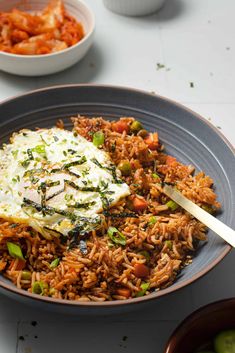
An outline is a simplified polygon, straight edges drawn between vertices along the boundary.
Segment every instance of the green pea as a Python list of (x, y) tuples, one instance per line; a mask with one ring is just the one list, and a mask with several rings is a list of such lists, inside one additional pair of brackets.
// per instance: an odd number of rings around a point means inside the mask
[(49, 291), (49, 295), (52, 296), (55, 294), (55, 289), (54, 288), (50, 288)]
[(131, 165), (129, 161), (125, 160), (124, 160), (120, 162), (118, 166), (118, 167), (121, 172), (123, 176), (129, 176), (131, 173)]
[(141, 123), (139, 121), (135, 120), (130, 126), (130, 131), (133, 133), (138, 133), (141, 129), (142, 131), (143, 127)]
[(143, 138), (146, 138), (148, 134), (147, 130), (143, 129), (142, 129), (136, 134), (139, 136)]
[(21, 279), (26, 280), (31, 280), (31, 272), (29, 271), (22, 271), (21, 278)]

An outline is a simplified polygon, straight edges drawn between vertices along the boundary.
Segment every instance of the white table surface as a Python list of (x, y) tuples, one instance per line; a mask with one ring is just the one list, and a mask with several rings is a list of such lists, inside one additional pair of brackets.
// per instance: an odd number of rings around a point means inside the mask
[[(205, 117), (221, 130), (231, 143), (235, 144), (235, 91), (234, 87), (235, 77), (235, 23), (234, 19), (235, 7), (235, 0), (168, 0), (166, 6), (157, 14), (149, 17), (135, 18), (121, 17), (110, 12), (104, 8), (101, 0), (86, 0), (95, 13), (97, 22), (95, 43), (85, 58), (75, 66), (59, 74), (38, 78), (27, 78), (13, 76), (0, 72), (0, 100), (37, 88), (66, 83), (97, 83), (128, 86), (155, 92), (181, 102)], [(18, 303), (0, 295), (0, 353), (63, 353), (67, 352), (98, 353), (125, 353), (152, 352), (161, 353), (168, 337), (179, 322), (195, 309), (210, 302), (235, 295), (235, 258), (233, 250), (215, 269), (195, 283), (153, 303), (146, 309), (119, 316), (84, 319), (77, 317), (62, 316), (37, 310)], [(157, 63), (164, 64), (165, 68), (157, 69)], [(33, 326), (31, 321), (37, 321), (37, 325)], [(189, 87), (191, 81), (195, 87)]]

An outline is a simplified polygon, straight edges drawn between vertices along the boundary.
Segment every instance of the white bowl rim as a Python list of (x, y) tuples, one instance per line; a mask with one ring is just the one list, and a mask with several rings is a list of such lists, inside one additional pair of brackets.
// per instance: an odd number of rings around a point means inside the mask
[(84, 7), (89, 15), (91, 20), (91, 28), (89, 31), (80, 41), (73, 45), (65, 49), (52, 53), (45, 54), (31, 55), (15, 54), (2, 51), (0, 51), (0, 55), (6, 56), (7, 57), (18, 58), (22, 58), (27, 60), (55, 56), (61, 55), (83, 44), (93, 33), (95, 29), (95, 17), (93, 12), (89, 6), (82, 0), (76, 0), (80, 5), (84, 6)]

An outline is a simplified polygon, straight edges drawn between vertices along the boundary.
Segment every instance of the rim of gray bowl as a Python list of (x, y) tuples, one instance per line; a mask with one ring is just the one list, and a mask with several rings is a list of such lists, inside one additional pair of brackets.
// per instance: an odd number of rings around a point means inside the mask
[[(158, 291), (156, 291), (146, 296), (121, 300), (98, 302), (88, 302), (72, 301), (64, 299), (60, 299), (45, 297), (30, 293), (12, 286), (12, 284), (3, 282), (0, 279), (0, 286), (6, 290), (15, 294), (41, 302), (43, 302), (57, 306), (61, 304), (65, 306), (96, 307), (104, 307), (131, 306), (137, 305), (137, 304), (151, 301), (176, 291), (187, 286), (202, 277), (210, 271), (229, 253), (232, 248), (229, 244), (226, 244), (225, 248), (215, 260), (203, 269), (189, 279), (182, 282)], [(99, 84), (65, 84), (63, 85), (56, 85), (29, 91), (25, 93), (13, 96), (13, 97), (5, 99), (0, 102), (0, 105), (25, 96), (29, 96), (38, 92), (64, 88), (69, 87), (82, 87), (105, 88), (125, 90), (147, 95), (152, 95), (151, 93), (143, 90), (122, 86)], [(197, 113), (181, 104), (170, 99), (157, 94), (153, 94), (158, 98), (170, 104), (172, 104), (192, 114), (205, 123), (218, 135), (223, 139), (227, 146), (229, 146), (235, 157), (235, 148), (221, 132), (207, 120)]]

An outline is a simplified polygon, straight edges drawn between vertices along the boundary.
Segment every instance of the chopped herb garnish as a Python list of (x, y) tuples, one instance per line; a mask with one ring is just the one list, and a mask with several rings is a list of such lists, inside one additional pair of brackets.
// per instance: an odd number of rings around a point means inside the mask
[(91, 202), (83, 203), (76, 202), (75, 204), (67, 204), (68, 207), (79, 209), (88, 209), (95, 204), (97, 203), (94, 201)]
[(42, 207), (41, 205), (33, 201), (26, 198), (24, 198), (21, 207), (31, 207), (35, 208), (38, 212), (44, 212), (49, 215), (53, 215), (55, 213), (62, 215), (69, 219), (73, 222), (78, 221), (85, 222), (91, 224), (97, 224), (98, 221), (100, 221), (100, 219), (99, 217), (93, 218), (89, 217), (85, 217), (79, 216), (71, 212), (64, 210), (62, 210), (49, 206)]
[(44, 156), (45, 156), (46, 152), (45, 147), (45, 145), (39, 145), (35, 146), (33, 149), (32, 147), (32, 151)]
[(34, 169), (28, 170), (25, 172), (23, 176), (25, 177), (26, 176), (30, 176), (34, 174), (41, 174), (43, 172), (47, 172), (42, 168), (37, 168), (39, 169)]
[(29, 166), (30, 162), (27, 158), (26, 160), (18, 162), (25, 168), (27, 168)]
[(33, 160), (34, 159), (33, 154), (31, 149), (27, 149), (28, 158), (29, 160)]
[(60, 190), (59, 190), (53, 194), (47, 197), (46, 200), (47, 201), (57, 196), (63, 192), (64, 192), (64, 188)]
[(40, 137), (44, 144), (45, 143), (48, 147), (49, 145), (43, 137), (41, 134)]
[(77, 153), (78, 152), (72, 149), (68, 149), (68, 152), (73, 155)]
[(125, 244), (126, 246), (126, 238), (117, 228), (113, 227), (109, 227), (107, 232), (109, 237), (114, 243), (119, 244), (124, 246)]
[(66, 194), (64, 198), (68, 203), (70, 201), (73, 200), (73, 195), (71, 194)]
[(123, 182), (122, 180), (117, 178), (116, 172), (116, 168), (115, 165), (107, 166), (102, 166), (100, 162), (95, 158), (94, 158), (90, 160), (92, 161), (92, 162), (102, 169), (105, 169), (112, 172), (113, 180), (114, 178), (115, 183), (120, 184), (124, 183)]
[(54, 181), (46, 182), (46, 187), (48, 187), (48, 188), (60, 185), (60, 181), (58, 180), (56, 181)]
[(67, 156), (67, 152), (65, 151), (63, 151), (64, 156)]
[(104, 213), (103, 214), (107, 217), (116, 218), (138, 218), (138, 215), (134, 213), (123, 212), (117, 213), (112, 213), (106, 210), (102, 212)]
[(15, 150), (11, 152), (14, 158), (16, 159), (18, 154), (18, 150)]
[(86, 158), (84, 155), (80, 160), (74, 161), (64, 165), (62, 168), (63, 169), (67, 169), (73, 166), (80, 165), (86, 162)]
[(58, 137), (54, 135), (53, 137), (55, 142), (58, 142), (59, 140), (59, 138)]
[(98, 192), (99, 192), (99, 187), (83, 187), (79, 186), (72, 181), (70, 180), (66, 180), (65, 178), (64, 182), (68, 185), (77, 190), (83, 191)]

